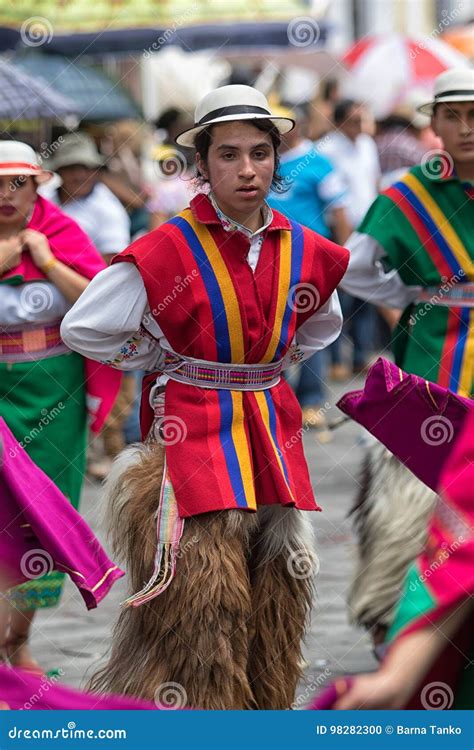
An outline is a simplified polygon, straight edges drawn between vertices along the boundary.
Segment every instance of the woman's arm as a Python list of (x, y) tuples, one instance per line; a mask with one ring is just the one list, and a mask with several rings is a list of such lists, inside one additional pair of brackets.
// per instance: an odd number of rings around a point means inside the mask
[(362, 675), (356, 678), (351, 689), (339, 699), (335, 706), (338, 710), (361, 709), (400, 709), (406, 705), (447, 643), (459, 629), (472, 608), (472, 601), (466, 600), (450, 610), (438, 623), (427, 626), (396, 640), (390, 649), (384, 662), (378, 671), (372, 674)]

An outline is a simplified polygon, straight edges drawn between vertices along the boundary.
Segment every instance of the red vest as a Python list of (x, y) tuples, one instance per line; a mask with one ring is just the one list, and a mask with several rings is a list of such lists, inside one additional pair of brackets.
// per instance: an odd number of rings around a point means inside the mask
[[(198, 195), (185, 211), (134, 243), (113, 261), (134, 262), (143, 279), (151, 312), (174, 351), (180, 354), (209, 361), (256, 364), (281, 360), (292, 342), (297, 328), (327, 301), (343, 276), (348, 262), (346, 250), (274, 211), (272, 222), (266, 231), (255, 273), (247, 263), (250, 241), (241, 232), (225, 232), (207, 196)], [(181, 516), (228, 508), (256, 509), (257, 504), (279, 503), (309, 510), (317, 509), (302, 448), (301, 410), (291, 389), (283, 379), (279, 384), (267, 390), (253, 392), (208, 389), (170, 380), (166, 387), (165, 420), (174, 420), (181, 434), (178, 442), (168, 441), (166, 453), (170, 475)], [(143, 429), (148, 431), (152, 417), (144, 398), (145, 414)]]

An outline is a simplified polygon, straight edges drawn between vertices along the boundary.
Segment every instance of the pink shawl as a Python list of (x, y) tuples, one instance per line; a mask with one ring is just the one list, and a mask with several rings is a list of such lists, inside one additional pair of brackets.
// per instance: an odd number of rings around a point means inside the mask
[[(37, 196), (33, 213), (27, 227), (42, 233), (47, 237), (52, 251), (56, 258), (86, 278), (91, 279), (106, 266), (101, 256), (90, 239), (75, 222), (55, 205), (41, 196)], [(85, 359), (85, 373), (88, 411), (91, 417), (91, 430), (98, 434), (115, 401), (121, 383), (121, 373), (105, 365)], [(6, 272), (0, 282), (14, 284), (45, 280), (46, 276), (35, 264), (29, 253), (24, 252), (18, 266)]]

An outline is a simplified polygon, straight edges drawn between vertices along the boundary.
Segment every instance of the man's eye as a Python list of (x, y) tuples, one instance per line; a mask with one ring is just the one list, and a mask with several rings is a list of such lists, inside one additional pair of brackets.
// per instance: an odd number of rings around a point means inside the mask
[(223, 158), (227, 160), (231, 160), (234, 156), (233, 152), (223, 153)]
[(267, 156), (267, 152), (262, 150), (255, 152), (255, 154), (254, 154), (257, 159), (262, 159), (266, 157)]

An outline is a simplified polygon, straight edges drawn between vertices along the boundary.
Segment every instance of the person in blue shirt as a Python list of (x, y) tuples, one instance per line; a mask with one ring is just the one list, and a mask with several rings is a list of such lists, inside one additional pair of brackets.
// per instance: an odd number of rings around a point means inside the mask
[[(283, 137), (280, 149), (280, 172), (284, 181), (284, 190), (279, 192), (271, 191), (267, 199), (270, 206), (278, 210), (290, 218), (343, 245), (351, 233), (351, 226), (347, 214), (348, 198), (344, 182), (327, 157), (322, 155), (312, 141), (305, 137), (305, 114), (300, 108), (287, 109), (280, 106), (278, 113), (296, 120), (295, 129)], [(325, 401), (324, 381), (326, 376), (326, 354), (322, 351), (318, 351), (309, 358), (301, 368), (299, 380), (295, 390), (303, 412), (303, 422), (305, 426), (321, 428), (325, 426), (325, 419), (320, 407)]]

